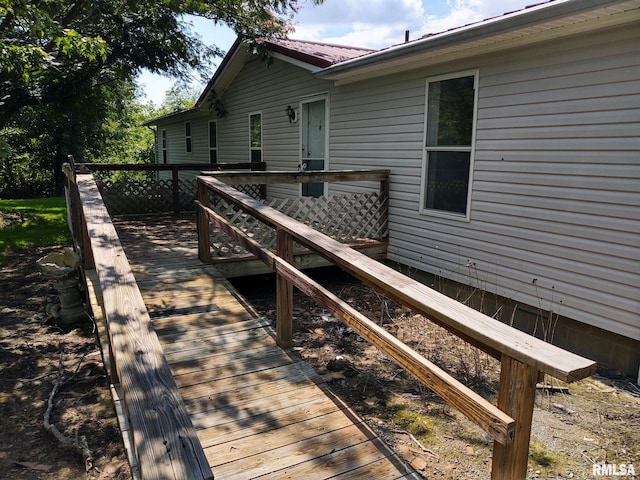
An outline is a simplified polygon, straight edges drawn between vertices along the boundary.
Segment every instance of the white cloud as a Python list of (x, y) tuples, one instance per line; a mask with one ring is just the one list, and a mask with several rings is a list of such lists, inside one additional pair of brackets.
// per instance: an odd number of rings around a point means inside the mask
[[(294, 21), (298, 23), (292, 38), (379, 49), (402, 43), (406, 30), (410, 30), (410, 39), (414, 40), (426, 34), (444, 31), (520, 9), (543, 0), (326, 0), (320, 5), (314, 6), (312, 0), (300, 0), (301, 9)], [(235, 35), (231, 30), (220, 26), (212, 27), (210, 21), (194, 19), (194, 30), (201, 34), (205, 43), (213, 43), (226, 50), (233, 42)], [(164, 97), (164, 93), (172, 84), (172, 80), (146, 73), (139, 78), (147, 98), (159, 104)], [(557, 2), (566, 0), (553, 0)]]
[(297, 25), (293, 38), (373, 48), (382, 48), (404, 42), (404, 30), (410, 30), (410, 38), (415, 39), (430, 33), (437, 33), (512, 11), (522, 9), (536, 0), (403, 0), (399, 1), (383, 0), (326, 0), (321, 5), (313, 6), (310, 1), (302, 2), (302, 7), (296, 18)]

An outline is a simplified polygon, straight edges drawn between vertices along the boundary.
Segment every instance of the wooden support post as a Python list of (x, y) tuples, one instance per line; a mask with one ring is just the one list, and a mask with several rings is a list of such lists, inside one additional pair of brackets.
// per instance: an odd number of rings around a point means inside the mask
[(179, 174), (178, 165), (172, 165), (172, 182), (173, 204), (173, 209), (175, 214), (179, 213), (181, 209), (180, 206), (179, 181)]
[[(209, 263), (211, 261), (210, 238), (210, 227), (208, 219), (202, 209), (197, 207), (197, 224), (198, 246), (198, 255), (200, 260), (205, 263)], [(197, 184), (197, 200), (202, 206), (209, 207), (208, 193), (209, 191), (205, 185), (198, 181)]]
[[(279, 346), (283, 348), (290, 348), (292, 345), (292, 329), (293, 307), (293, 284), (282, 275), (278, 274), (276, 279), (277, 285), (277, 309), (276, 332), (276, 339)], [(283, 229), (278, 228), (276, 232), (277, 255), (288, 263), (292, 263), (293, 259), (293, 237)]]
[(515, 428), (513, 441), (505, 445), (494, 442), (491, 480), (517, 480), (526, 478), (531, 428), (536, 389), (539, 373), (536, 368), (502, 354), (501, 371), (497, 407), (515, 420)]

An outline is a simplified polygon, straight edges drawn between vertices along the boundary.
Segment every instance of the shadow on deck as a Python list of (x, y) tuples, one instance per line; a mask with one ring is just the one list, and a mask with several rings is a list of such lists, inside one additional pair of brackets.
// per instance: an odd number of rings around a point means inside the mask
[[(278, 347), (271, 326), (254, 311), (216, 269), (199, 261), (194, 216), (148, 217), (113, 220), (168, 363), (213, 473), (216, 479), (283, 478), (374, 478), (379, 479), (422, 478), (402, 462), (346, 404), (333, 395), (309, 365), (293, 354)], [(93, 303), (100, 302), (99, 288), (94, 273), (87, 271), (89, 289), (94, 290)], [(101, 326), (103, 345), (107, 346), (105, 327)], [(128, 438), (128, 426), (122, 425), (126, 442)], [(101, 308), (97, 305), (92, 305), (94, 312)]]

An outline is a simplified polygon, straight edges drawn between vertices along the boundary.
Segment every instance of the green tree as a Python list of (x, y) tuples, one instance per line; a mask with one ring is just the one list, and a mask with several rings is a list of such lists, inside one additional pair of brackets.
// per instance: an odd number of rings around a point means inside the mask
[[(238, 35), (260, 48), (259, 38), (287, 35), (290, 18), (297, 6), (295, 1), (277, 0), (146, 0), (43, 0), (36, 2), (21, 0), (0, 0), (0, 139), (0, 170), (6, 182), (15, 180), (16, 172), (27, 172), (24, 177), (41, 180), (39, 175), (27, 173), (37, 166), (39, 171), (57, 172), (68, 153), (80, 160), (90, 160), (110, 145), (99, 141), (120, 135), (114, 125), (101, 126), (122, 112), (120, 102), (131, 97), (133, 78), (143, 69), (184, 79), (194, 70), (204, 73), (211, 58), (222, 53), (216, 46), (205, 46), (183, 18), (187, 13), (208, 18), (215, 24), (225, 24), (232, 27)], [(50, 187), (56, 190), (61, 186), (58, 176)]]
[(188, 109), (194, 106), (198, 98), (200, 92), (180, 82), (176, 82), (170, 89), (166, 91), (162, 102), (153, 112), (152, 118), (170, 114), (179, 111)]

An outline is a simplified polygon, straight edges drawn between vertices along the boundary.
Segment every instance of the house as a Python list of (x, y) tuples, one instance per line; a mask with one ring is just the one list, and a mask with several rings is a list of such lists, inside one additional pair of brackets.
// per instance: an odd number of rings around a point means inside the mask
[[(292, 40), (265, 44), (272, 57), (267, 63), (236, 41), (193, 109), (154, 120), (158, 134), (158, 161), (194, 163), (265, 161), (269, 170), (390, 168), (389, 260), (402, 268), (424, 273), (427, 283), (466, 286), (465, 295), (493, 305), (488, 313), (631, 376), (638, 374), (640, 363), (640, 0), (556, 0), (377, 51)], [(269, 196), (334, 194), (321, 183), (304, 190), (270, 189)]]

